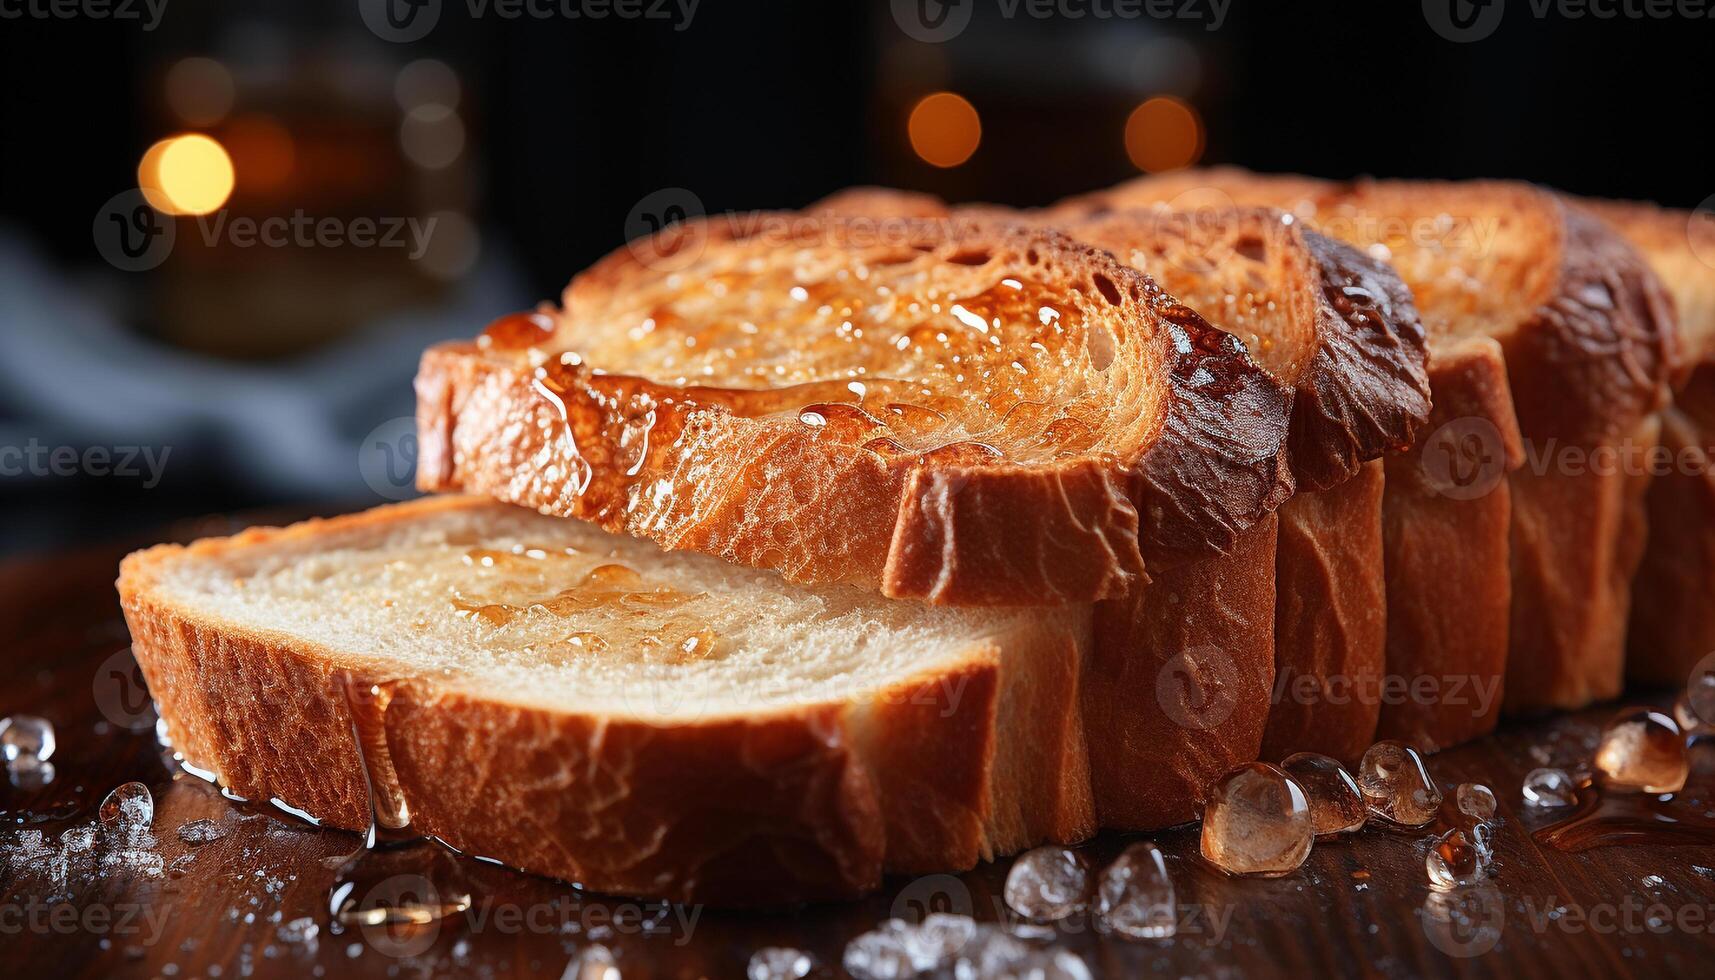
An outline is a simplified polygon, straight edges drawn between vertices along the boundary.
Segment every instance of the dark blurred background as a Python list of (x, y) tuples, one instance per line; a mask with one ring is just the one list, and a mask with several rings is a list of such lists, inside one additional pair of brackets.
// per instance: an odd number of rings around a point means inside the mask
[(474, 335), (492, 316), (556, 295), (571, 274), (671, 210), (797, 207), (849, 183), (884, 183), (965, 199), (1032, 205), (1150, 171), (1208, 162), (1317, 174), (1525, 178), (1588, 194), (1645, 198), (1691, 208), (1715, 192), (1704, 101), (1715, 19), (1539, 16), (1525, 0), (1390, 2), (908, 0), (855, 3), (813, 0), (220, 0), (7, 0), (0, 13), (0, 491), (0, 551), (38, 550), (146, 528), (183, 515), (284, 504), (339, 508), (409, 495), (411, 377), (420, 348), (436, 339)]

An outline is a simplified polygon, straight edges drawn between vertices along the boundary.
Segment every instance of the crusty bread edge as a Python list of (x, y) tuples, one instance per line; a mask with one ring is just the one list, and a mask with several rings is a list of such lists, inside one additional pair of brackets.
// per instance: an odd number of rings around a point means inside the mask
[[(963, 870), (983, 858), (1047, 840), (1077, 841), (1093, 832), (1085, 785), (1066, 787), (1065, 774), (1085, 767), (1081, 728), (1069, 740), (1064, 725), (1076, 722), (1075, 679), (1083, 642), (1055, 627), (1031, 624), (1014, 635), (981, 638), (963, 653), (868, 692), (861, 703), (815, 703), (700, 717), (690, 724), (564, 710), (491, 698), (437, 678), (399, 677), (383, 665), (275, 631), (249, 629), (180, 606), (159, 587), (166, 563), (185, 557), (217, 560), (231, 550), (282, 540), (296, 542), (477, 504), (476, 498), (437, 497), (281, 528), (254, 528), (228, 538), (149, 548), (123, 560), (118, 585), (136, 655), (178, 752), (243, 797), (282, 799), (335, 827), (359, 831), (369, 824), (368, 798), (341, 683), (388, 685), (395, 700), (382, 719), (415, 830), (510, 865), (610, 893), (738, 906), (854, 897), (877, 887), (882, 871)], [(998, 836), (986, 826), (995, 810), (1026, 814)], [(1045, 697), (1035, 689), (1070, 663), (1070, 678)], [(1026, 706), (1002, 718), (1001, 695), (1010, 689)]]

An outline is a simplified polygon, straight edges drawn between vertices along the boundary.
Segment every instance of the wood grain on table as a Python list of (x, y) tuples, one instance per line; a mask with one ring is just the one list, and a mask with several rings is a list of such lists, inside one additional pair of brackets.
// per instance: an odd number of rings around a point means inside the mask
[[(131, 672), (126, 636), (112, 584), (123, 546), (0, 565), (0, 716), (26, 712), (50, 718), (59, 734), (55, 779), (43, 787), (0, 786), (0, 975), (22, 977), (400, 977), (560, 975), (579, 950), (595, 942), (612, 949), (624, 977), (740, 977), (753, 950), (775, 944), (808, 950), (835, 977), (845, 942), (893, 914), (913, 919), (927, 909), (965, 912), (987, 922), (1010, 919), (1000, 896), (1007, 863), (985, 864), (965, 874), (889, 880), (882, 893), (862, 902), (745, 914), (583, 894), (569, 885), (457, 858), (457, 873), (474, 887), (470, 912), (408, 935), (331, 928), (326, 907), (334, 873), (322, 861), (354, 850), (356, 834), (319, 830), (263, 806), (236, 806), (211, 786), (178, 770), (154, 738), (151, 711)], [(1527, 833), (1550, 818), (1523, 805), (1518, 786), (1530, 768), (1585, 763), (1612, 705), (1573, 715), (1507, 726), (1495, 737), (1430, 758), (1430, 770), (1446, 791), (1465, 780), (1494, 787), (1502, 820), (1490, 879), (1451, 897), (1430, 891), (1423, 867), (1429, 836), (1368, 828), (1350, 840), (1318, 844), (1300, 872), (1275, 880), (1229, 880), (1201, 864), (1192, 827), (1146, 835), (1106, 835), (1084, 848), (1097, 867), (1133, 840), (1153, 839), (1165, 849), (1181, 907), (1180, 933), (1170, 941), (1129, 942), (1100, 934), (1081, 916), (1059, 924), (1053, 941), (1081, 954), (1095, 976), (1361, 976), (1642, 977), (1715, 976), (1715, 847), (1617, 847), (1572, 854), (1541, 850)], [(162, 865), (108, 858), (111, 842), (59, 869), (31, 848), (38, 831), (46, 853), (54, 853), (63, 835), (91, 825), (106, 793), (130, 779), (145, 782), (155, 797), (152, 851)], [(1715, 747), (1704, 739), (1686, 798), (1709, 811)], [(181, 841), (177, 828), (200, 819), (213, 820), (224, 836), (199, 846)], [(237, 525), (220, 519), (180, 529), (180, 537), (229, 532)]]

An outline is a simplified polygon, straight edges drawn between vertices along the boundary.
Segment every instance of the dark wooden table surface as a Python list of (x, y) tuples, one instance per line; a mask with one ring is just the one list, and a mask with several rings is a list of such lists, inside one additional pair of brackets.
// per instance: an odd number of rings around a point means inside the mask
[[(26, 712), (50, 718), (59, 735), (55, 780), (40, 789), (0, 784), (0, 977), (559, 976), (579, 950), (596, 941), (613, 950), (624, 977), (740, 976), (753, 949), (791, 944), (813, 953), (833, 976), (846, 941), (893, 914), (913, 917), (925, 908), (961, 910), (986, 921), (1004, 920), (1004, 862), (954, 876), (891, 880), (884, 892), (863, 903), (741, 914), (590, 896), (567, 885), (472, 862), (459, 870), (475, 885), (471, 912), (407, 937), (331, 929), (325, 907), (333, 874), (321, 860), (354, 850), (357, 835), (313, 829), (288, 817), (230, 803), (208, 784), (178, 771), (154, 739), (147, 701), (128, 681), (127, 638), (112, 589), (117, 547), (0, 566), (0, 715)], [(1189, 828), (1149, 835), (1166, 850), (1182, 908), (1179, 935), (1170, 941), (1132, 943), (1098, 934), (1082, 917), (1059, 924), (1053, 941), (1082, 954), (1095, 976), (1171, 975), (1668, 977), (1715, 976), (1715, 846), (1613, 847), (1573, 855), (1539, 848), (1528, 833), (1548, 821), (1522, 804), (1518, 786), (1527, 770), (1548, 764), (1570, 767), (1586, 761), (1608, 707), (1573, 716), (1507, 726), (1498, 736), (1430, 759), (1431, 772), (1443, 786), (1478, 780), (1495, 788), (1503, 820), (1489, 881), (1457, 895), (1458, 914), (1448, 916), (1424, 877), (1427, 836), (1368, 829), (1349, 841), (1318, 845), (1300, 872), (1275, 880), (1228, 880), (1200, 865)], [(47, 850), (91, 823), (108, 790), (130, 779), (146, 783), (156, 802), (153, 834), (162, 872), (151, 876), (137, 861), (102, 864), (100, 852), (58, 871), (32, 847), (37, 831)], [(1681, 800), (1710, 811), (1715, 746), (1698, 745), (1697, 771)], [(216, 821), (225, 836), (193, 848), (176, 829), (197, 818)], [(1085, 848), (1098, 863), (1140, 835), (1109, 835)], [(228, 521), (175, 529), (182, 536), (231, 531)]]

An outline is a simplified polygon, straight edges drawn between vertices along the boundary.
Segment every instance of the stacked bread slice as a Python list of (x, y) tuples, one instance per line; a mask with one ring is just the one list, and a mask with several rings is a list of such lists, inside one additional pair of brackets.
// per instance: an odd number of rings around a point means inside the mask
[[(1547, 191), (1519, 184), (1364, 181), (1342, 184), (1214, 170), (1138, 180), (1073, 204), (1085, 207), (1168, 200), (1188, 207), (1228, 201), (1271, 202), (1393, 264), (1412, 289), (1429, 330), (1436, 419), (1414, 465), (1401, 459), (1388, 493), (1390, 658), (1406, 676), (1484, 676), (1506, 664), (1505, 705), (1514, 710), (1579, 706), (1620, 692), (1632, 581), (1643, 549), (1648, 471), (1638, 464), (1656, 443), (1666, 383), (1677, 359), (1675, 321), (1661, 286), (1638, 255), (1611, 229)], [(1435, 747), (1486, 731), (1493, 718), (1412, 703), (1402, 712), (1384, 712), (1383, 731)]]
[(1674, 378), (1673, 402), (1661, 412), (1661, 450), (1654, 458), (1648, 499), (1648, 542), (1633, 588), (1628, 640), (1627, 677), (1644, 684), (1683, 686), (1700, 665), (1709, 670), (1715, 647), (1715, 476), (1709, 461), (1715, 457), (1715, 220), (1707, 210), (1690, 212), (1631, 202), (1583, 201), (1578, 202), (1624, 235), (1649, 262), (1673, 298), (1681, 330), (1681, 365)]
[[(1628, 583), (1642, 547), (1643, 482), (1531, 473), (1526, 437), (1597, 446), (1653, 435), (1672, 342), (1670, 312), (1641, 260), (1608, 230), (1546, 194), (1514, 185), (1342, 185), (1211, 171), (1139, 182), (1040, 212), (948, 207), (930, 197), (869, 189), (843, 193), (805, 211), (705, 218), (628, 245), (575, 278), (559, 305), (500, 319), (474, 341), (431, 348), (418, 372), (419, 485), (447, 497), (131, 557), (119, 581), (138, 656), (181, 752), (245, 796), (280, 797), (341, 827), (364, 827), (377, 778), (410, 803), (411, 827), (495, 859), (607, 891), (729, 904), (831, 898), (873, 889), (884, 872), (952, 871), (1044, 841), (1076, 842), (1102, 827), (1155, 828), (1194, 818), (1206, 785), (1233, 764), (1310, 749), (1353, 760), (1379, 732), (1437, 748), (1486, 731), (1510, 653), (1517, 705), (1573, 703), (1617, 685)], [(1417, 248), (1354, 229), (1465, 215), (1497, 223), (1482, 249)], [(1389, 680), (1457, 675), (1490, 693), (1398, 699)], [(345, 735), (357, 723), (381, 733), (387, 766)]]

